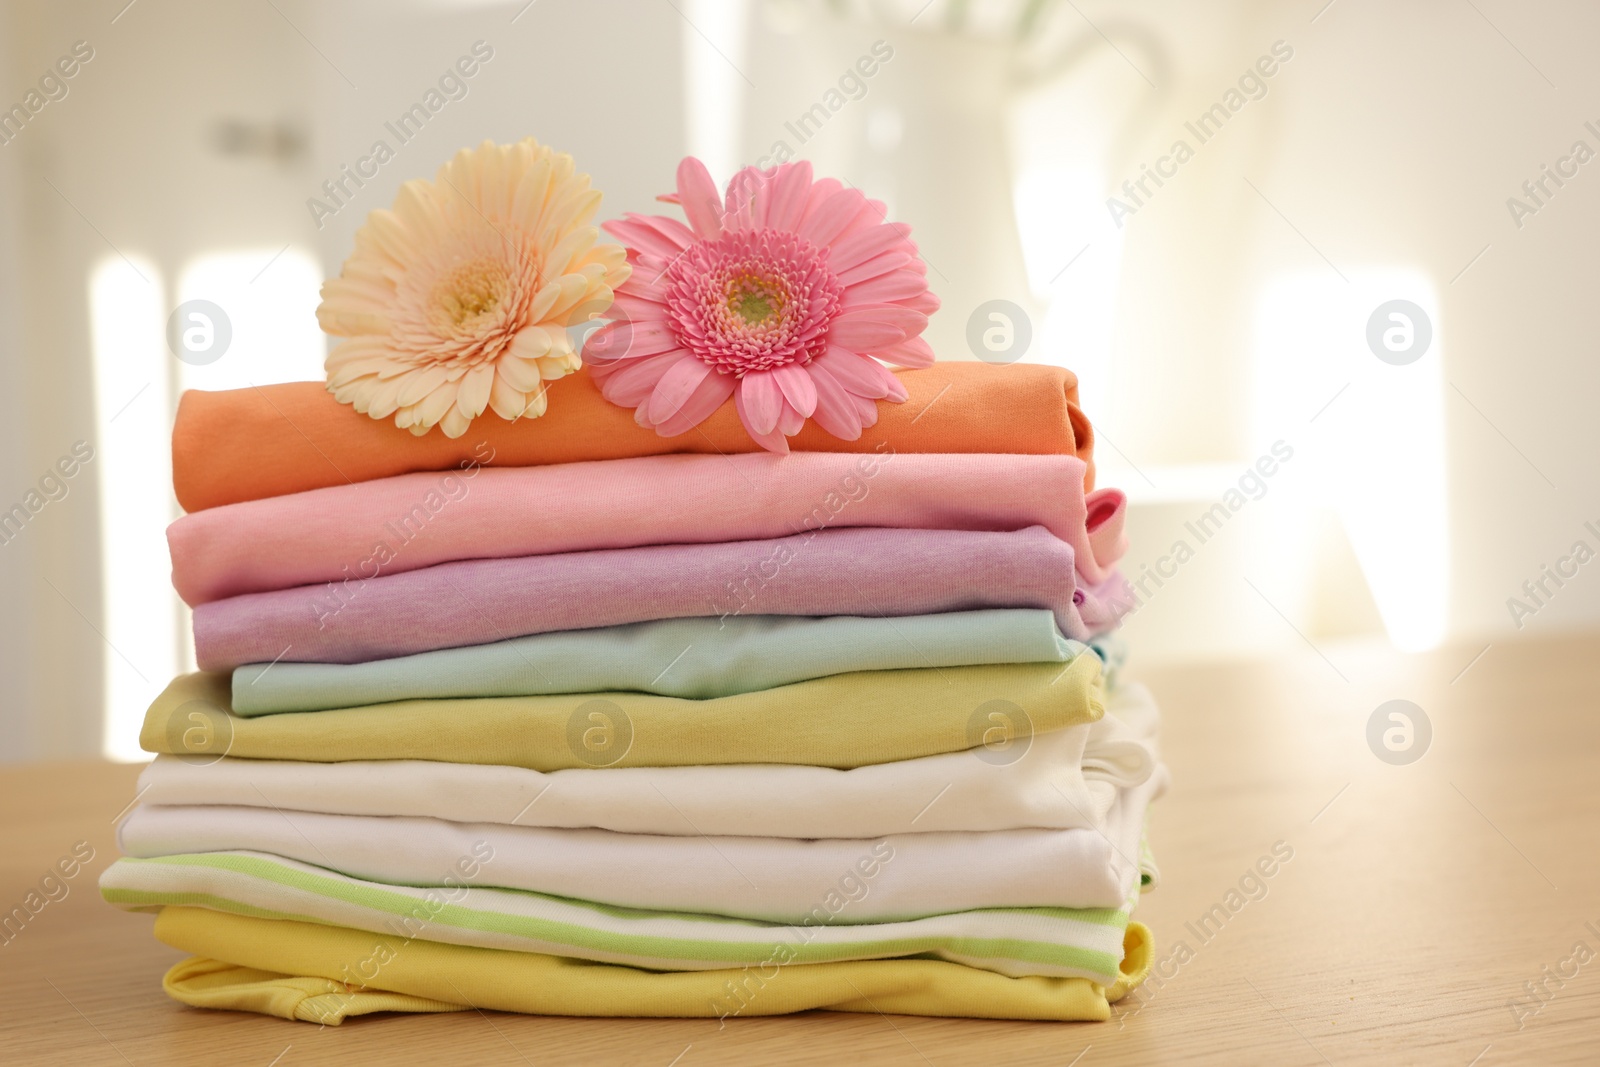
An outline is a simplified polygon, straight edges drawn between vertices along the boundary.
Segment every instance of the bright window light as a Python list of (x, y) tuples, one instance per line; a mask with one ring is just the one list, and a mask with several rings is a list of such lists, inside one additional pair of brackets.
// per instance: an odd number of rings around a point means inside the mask
[(720, 188), (742, 164), (739, 155), (739, 135), (745, 84), (737, 68), (743, 68), (749, 0), (684, 0), (681, 34), (685, 84), (688, 153), (701, 159)]
[(105, 698), (103, 753), (112, 760), (137, 761), (151, 758), (139, 748), (138, 737), (146, 708), (180, 666), (180, 603), (172, 589), (165, 530), (176, 514), (170, 479), (171, 359), (164, 349), (161, 276), (151, 262), (113, 257), (101, 262), (90, 275), (90, 308), (95, 397), (99, 430), (95, 461), (100, 489)]
[[(105, 706), (103, 750), (108, 758), (129, 761), (149, 758), (137, 745), (145, 709), (174, 674), (190, 667), (189, 613), (172, 590), (165, 529), (179, 513), (171, 491), (170, 446), (174, 396), (184, 388), (227, 389), (285, 381), (322, 379), (326, 345), (314, 317), (322, 278), (316, 259), (302, 249), (234, 249), (203, 255), (187, 263), (179, 277), (176, 306), (167, 305), (158, 270), (148, 261), (110, 258), (97, 265), (89, 281), (96, 404), (102, 434), (96, 446), (101, 492)], [(185, 330), (203, 325), (206, 337), (227, 335), (227, 348), (214, 360), (174, 358), (167, 345), (168, 315), (178, 313), (180, 348)], [(184, 312), (189, 301), (206, 301), (222, 312), (206, 309), (204, 321)]]
[(1107, 225), (1103, 197), (1104, 176), (1097, 170), (1037, 165), (1023, 169), (1013, 189), (1014, 210), (1030, 288), (1035, 297), (1048, 302), (1042, 326), (1028, 360), (1072, 368), (1078, 378), (1080, 399), (1086, 410), (1107, 410), (1117, 297), (1123, 248), (1123, 233)]
[(178, 302), (207, 301), (223, 310), (231, 336), (226, 351), (210, 362), (171, 360), (177, 367), (179, 389), (222, 390), (281, 382), (323, 379), (326, 342), (315, 317), (323, 275), (317, 260), (303, 248), (226, 250), (202, 255), (184, 265), (178, 280)]
[(1030, 294), (1042, 310), (1026, 360), (1071, 368), (1078, 376), (1080, 400), (1085, 411), (1110, 411), (1110, 375), (1125, 231), (1114, 225), (1106, 207), (1108, 194), (1122, 178), (1121, 150), (1143, 95), (1143, 86), (1130, 88), (1125, 64), (1108, 48), (1081, 54), (1070, 48), (1045, 62), (1058, 46), (1047, 43), (1004, 112), (1013, 208)]
[[(1444, 340), (1435, 290), (1426, 275), (1408, 269), (1347, 270), (1349, 282), (1328, 270), (1282, 278), (1264, 289), (1257, 314), (1256, 445), (1284, 437), (1305, 459), (1309, 481), (1326, 492), (1347, 533), (1393, 645), (1407, 652), (1436, 647), (1445, 636), (1448, 618), (1449, 541), (1441, 359)], [(1425, 352), (1409, 361), (1405, 348), (1431, 332)], [(1374, 323), (1375, 342), (1388, 358), (1380, 358), (1369, 344), (1369, 323)], [(1397, 300), (1422, 310), (1419, 318)]]

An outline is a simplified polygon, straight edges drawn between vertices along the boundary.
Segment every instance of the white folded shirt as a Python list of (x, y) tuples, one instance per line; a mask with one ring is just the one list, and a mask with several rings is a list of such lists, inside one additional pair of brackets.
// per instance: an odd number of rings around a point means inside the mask
[(1156, 766), (1155, 736), (1159, 714), (1143, 686), (1125, 684), (1109, 695), (1107, 715), (1097, 723), (1036, 735), (1016, 762), (1001, 765), (962, 751), (847, 770), (793, 765), (743, 765), (574, 769), (546, 773), (521, 768), (422, 761), (359, 761), (331, 763), (227, 759), (204, 765), (162, 755), (141, 774), (139, 795), (146, 805), (224, 805), (354, 815), (427, 817), (461, 823), (496, 823), (549, 828), (595, 828), (634, 834), (800, 838), (870, 838), (889, 834), (1102, 827), (1118, 789), (1145, 782)]
[[(120, 827), (123, 852), (139, 858), (241, 850), (274, 854), (374, 882), (414, 886), (444, 885), (462, 858), (490, 854), (475, 883), (650, 910), (688, 911), (775, 922), (798, 922), (826, 897), (860, 883), (864, 895), (851, 903), (848, 922), (883, 922), (976, 909), (1020, 907), (1119, 908), (1138, 884), (1145, 808), (1165, 786), (1166, 771), (1159, 766), (1143, 783), (1120, 791), (1103, 829), (912, 833), (877, 838), (805, 840), (764, 837), (695, 837), (627, 834), (591, 829), (555, 829), (488, 823), (463, 824), (428, 818), (333, 815), (280, 809), (219, 806), (139, 806)], [(857, 872), (861, 862), (877, 858), (880, 869), (869, 885)]]

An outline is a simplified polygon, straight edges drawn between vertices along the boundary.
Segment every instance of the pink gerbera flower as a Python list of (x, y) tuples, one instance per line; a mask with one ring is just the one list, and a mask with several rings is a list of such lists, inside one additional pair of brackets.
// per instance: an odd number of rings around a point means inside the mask
[(691, 156), (678, 165), (677, 192), (660, 198), (681, 205), (690, 225), (665, 217), (630, 214), (601, 227), (625, 243), (633, 273), (614, 294), (613, 321), (591, 335), (583, 355), (607, 400), (635, 410), (636, 421), (666, 437), (684, 433), (706, 419), (731, 396), (751, 437), (770, 451), (783, 452), (808, 417), (836, 437), (852, 441), (877, 420), (876, 401), (904, 402), (907, 390), (879, 360), (905, 367), (928, 367), (935, 355), (921, 335), (939, 301), (927, 288), (925, 267), (905, 225), (884, 223), (885, 206), (830, 178), (814, 182), (809, 162), (740, 170), (722, 199), (703, 164)]

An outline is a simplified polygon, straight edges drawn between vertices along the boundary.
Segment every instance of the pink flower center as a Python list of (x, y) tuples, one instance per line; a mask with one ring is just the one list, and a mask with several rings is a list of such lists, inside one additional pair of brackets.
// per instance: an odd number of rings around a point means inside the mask
[(738, 376), (797, 363), (803, 365), (825, 352), (828, 327), (838, 310), (844, 289), (826, 265), (826, 254), (792, 232), (772, 230), (731, 232), (713, 241), (699, 241), (667, 268), (669, 323), (681, 346), (715, 369)]

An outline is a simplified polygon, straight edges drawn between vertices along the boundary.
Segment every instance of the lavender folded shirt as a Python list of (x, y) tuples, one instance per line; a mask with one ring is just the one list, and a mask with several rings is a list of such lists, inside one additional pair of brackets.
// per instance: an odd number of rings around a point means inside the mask
[(1051, 609), (1063, 636), (1080, 641), (1092, 636), (1085, 618), (1116, 619), (1116, 609), (1098, 603), (1099, 589), (1076, 589), (1073, 548), (1040, 526), (1009, 532), (840, 528), (770, 540), (644, 547), (447, 563), (402, 574), (238, 596), (198, 606), (193, 613), (197, 662), (203, 670), (227, 670), (242, 664), (275, 661), (353, 663), (546, 632), (609, 626), (655, 619), (753, 614), (886, 617), (991, 608), (1025, 607)]

